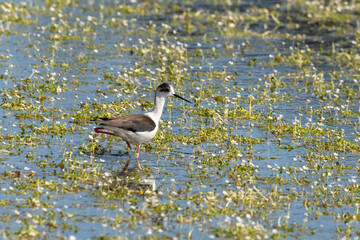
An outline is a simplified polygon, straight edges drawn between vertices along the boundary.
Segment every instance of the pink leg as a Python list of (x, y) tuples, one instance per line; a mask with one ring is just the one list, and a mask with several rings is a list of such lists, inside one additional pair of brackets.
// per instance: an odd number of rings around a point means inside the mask
[[(100, 127), (96, 127), (95, 129), (94, 127), (94, 131), (97, 133), (102, 133), (114, 136), (117, 136), (114, 134), (109, 132), (101, 131), (105, 128)], [(137, 153), (136, 157), (137, 155), (137, 165), (139, 168), (139, 163), (138, 156), (139, 158), (140, 144), (138, 147)], [(126, 164), (123, 169), (123, 171), (126, 171), (129, 165), (130, 161), (130, 159)], [(125, 143), (126, 141), (128, 147), (129, 147), (130, 150), (131, 148), (131, 146), (129, 142), (125, 140)]]
[(129, 148), (130, 150), (131, 148), (131, 146), (129, 142), (125, 140), (127, 144), (127, 145)]
[[(101, 131), (105, 128), (100, 127), (96, 127), (95, 129), (94, 127), (94, 131), (97, 133), (102, 133), (114, 136), (117, 136), (114, 134), (109, 132)], [(127, 145), (131, 150), (131, 146), (129, 142), (125, 140), (127, 144)]]
[[(136, 166), (137, 167), (141, 169), (139, 162), (139, 155), (140, 149), (140, 145), (139, 145), (137, 150), (136, 157), (137, 161)], [(129, 165), (131, 159), (129, 159), (123, 168), (122, 171), (126, 171)], [(126, 142), (128, 143), (127, 140)]]
[(141, 168), (139, 162), (139, 158), (140, 146), (141, 146), (139, 143), (136, 156), (137, 160), (136, 166), (139, 168)]
[(97, 133), (102, 133), (110, 135), (115, 136), (115, 134), (108, 132), (103, 131), (101, 130), (105, 128), (100, 127), (96, 127), (95, 129), (94, 127), (94, 131)]

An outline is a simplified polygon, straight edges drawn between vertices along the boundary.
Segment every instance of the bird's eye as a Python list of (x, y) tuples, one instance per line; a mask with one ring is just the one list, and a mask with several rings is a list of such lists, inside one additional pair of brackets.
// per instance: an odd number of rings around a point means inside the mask
[(161, 87), (160, 92), (170, 92), (170, 88), (165, 87), (163, 88), (162, 89)]
[(170, 92), (171, 88), (171, 86), (169, 84), (165, 83), (161, 84), (158, 88), (158, 90), (161, 92)]

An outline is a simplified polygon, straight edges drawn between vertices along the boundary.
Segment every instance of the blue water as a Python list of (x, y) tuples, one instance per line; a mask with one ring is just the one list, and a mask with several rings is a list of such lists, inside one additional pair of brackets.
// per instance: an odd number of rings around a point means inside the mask
[[(286, 85), (275, 89), (276, 102), (265, 101), (253, 106), (253, 111), (262, 117), (283, 115), (281, 120), (289, 124), (300, 118), (302, 126), (314, 123), (326, 129), (344, 130), (345, 139), (357, 140), (356, 127), (345, 123), (324, 123), (320, 117), (312, 117), (300, 109), (310, 99), (307, 108), (320, 109), (327, 105), (315, 95), (315, 90), (298, 78), (298, 86), (292, 86), (293, 76), (302, 72), (297, 67), (284, 63), (275, 66), (267, 65), (271, 60), (270, 55), (290, 55), (298, 45), (281, 37), (269, 39), (254, 36), (231, 39), (222, 36), (219, 40), (204, 41), (202, 37), (208, 29), (210, 39), (217, 37), (208, 25), (205, 30), (197, 30), (191, 38), (182, 40), (187, 35), (180, 25), (177, 34), (168, 34), (166, 42), (156, 34), (149, 36), (141, 28), (148, 29), (151, 22), (156, 24), (156, 31), (163, 31), (162, 23), (171, 24), (175, 13), (169, 11), (169, 16), (158, 16), (154, 13), (145, 16), (106, 14), (99, 7), (99, 3), (118, 5), (125, 3), (96, 1), (92, 5), (83, 0), (77, 5), (63, 9), (62, 13), (71, 28), (84, 30), (77, 19), (90, 24), (95, 33), (67, 31), (80, 39), (61, 41), (52, 40), (50, 9), (42, 2), (25, 2), (32, 13), (36, 5), (45, 11), (36, 16), (28, 15), (29, 19), (38, 19), (38, 23), (27, 26), (11, 22), (11, 35), (0, 34), (0, 67), (2, 104), (9, 101), (6, 91), (18, 90), (18, 96), (36, 107), (46, 106), (29, 112), (45, 111), (42, 117), (32, 119), (17, 117), (22, 111), (0, 108), (1, 166), (0, 199), (6, 202), (0, 213), (4, 218), (1, 233), (14, 234), (33, 225), (40, 236), (90, 239), (102, 236), (111, 237), (140, 238), (146, 234), (174, 238), (227, 238), (217, 230), (229, 228), (233, 229), (240, 217), (246, 227), (259, 229), (263, 235), (272, 236), (275, 229), (286, 238), (340, 238), (344, 235), (336, 231), (351, 226), (354, 234), (357, 228), (356, 221), (345, 222), (334, 218), (336, 214), (356, 214), (356, 206), (333, 204), (331, 195), (318, 196), (314, 186), (316, 180), (340, 193), (339, 198), (352, 197), (351, 193), (342, 192), (345, 186), (356, 186), (358, 180), (357, 153), (328, 152), (339, 156), (328, 162), (317, 159), (310, 161), (311, 148), (289, 134), (279, 138), (259, 125), (259, 121), (240, 119), (226, 119), (221, 115), (225, 107), (232, 109), (240, 107), (248, 109), (250, 94), (259, 101), (268, 87), (264, 76), (276, 73)], [(230, 139), (221, 139), (217, 142), (206, 139), (197, 145), (178, 142), (165, 142), (172, 150), (162, 150), (161, 145), (152, 143), (150, 152), (142, 148), (140, 157), (142, 164), (150, 169), (156, 184), (156, 195), (150, 199), (146, 196), (136, 195), (109, 200), (96, 194), (102, 191), (96, 185), (65, 178), (59, 164), (65, 162), (65, 170), (72, 168), (68, 160), (77, 160), (89, 172), (95, 167), (103, 177), (120, 172), (124, 162), (131, 158), (133, 167), (135, 149), (128, 151), (124, 142), (105, 137), (97, 140), (105, 150), (102, 155), (81, 151), (81, 147), (89, 145), (95, 135), (93, 131), (94, 124), (88, 120), (77, 122), (72, 118), (75, 112), (81, 112), (83, 104), (115, 104), (119, 112), (113, 109), (96, 110), (90, 106), (90, 116), (94, 117), (110, 112), (115, 115), (150, 111), (152, 104), (142, 107), (136, 103), (152, 103), (155, 86), (164, 81), (171, 82), (179, 94), (195, 102), (193, 105), (170, 99), (172, 106), (164, 110), (160, 127), (168, 134), (185, 135), (195, 134), (191, 129), (215, 129), (221, 125), (229, 129), (229, 136), (241, 136), (264, 141), (258, 144), (237, 143), (233, 147), (241, 153), (238, 157), (229, 159), (227, 153), (231, 148)], [(143, 56), (136, 50), (154, 44), (173, 49), (180, 46), (185, 48), (190, 61), (175, 65), (182, 71), (187, 71), (183, 80), (169, 79), (159, 73), (160, 65), (152, 60), (163, 56), (156, 52)], [(196, 197), (203, 199), (208, 195), (219, 201), (215, 209), (226, 209), (226, 192), (243, 193), (246, 197), (237, 203), (228, 203), (229, 211), (213, 216), (204, 214), (212, 208), (205, 202), (197, 201)], [(34, 129), (45, 125), (49, 127), (64, 123), (66, 129), (76, 128), (60, 136), (55, 133), (35, 136)], [(236, 8), (242, 14), (253, 5), (270, 8), (281, 1), (242, 1)], [(207, 3), (189, 4), (191, 9), (206, 10), (221, 15), (226, 5)], [(27, 190), (26, 185), (37, 181), (53, 181), (62, 185), (57, 189)], [(290, 200), (270, 205), (273, 188), (281, 189), (283, 196), (291, 196)], [(329, 72), (338, 68), (325, 63), (315, 63), (316, 73), (325, 72), (324, 79), (330, 79)], [(243, 182), (237, 184), (230, 176), (233, 169), (240, 166), (245, 167)], [(320, 51), (316, 36), (309, 34), (304, 41), (299, 41), (300, 46), (307, 44)], [(263, 209), (254, 209), (245, 201), (258, 193), (256, 200), (264, 202)], [(353, 89), (358, 88), (350, 76), (334, 80), (337, 85), (343, 79), (343, 85)], [(211, 78), (206, 75), (210, 72), (221, 72), (225, 69), (232, 79)], [(330, 204), (327, 208), (310, 206), (306, 208), (304, 201), (310, 199)], [(129, 21), (129, 27), (110, 26), (111, 18)], [(335, 160), (349, 167), (340, 175), (332, 168)], [(219, 115), (199, 116), (199, 108), (218, 111)], [(23, 89), (29, 76), (37, 90), (30, 92)], [(341, 103), (358, 112), (358, 101)], [(140, 63), (140, 70), (146, 69), (146, 75), (130, 75)], [(172, 206), (168, 212), (154, 211), (157, 205)], [(277, 184), (266, 182), (281, 175), (286, 182)], [(328, 169), (308, 169), (310, 164), (329, 165)], [(20, 178), (5, 177), (5, 172), (20, 172)], [(250, 26), (251, 31), (264, 31), (261, 23)], [(64, 89), (59, 91), (40, 88), (53, 84)], [(211, 94), (200, 99), (201, 88), (212, 90)], [(227, 104), (214, 100), (218, 96), (229, 98)], [(35, 221), (43, 216), (45, 223), (54, 223), (53, 227)], [(226, 48), (230, 41), (234, 46), (235, 55)], [(78, 191), (67, 191), (66, 186), (79, 186)], [(114, 75), (116, 79), (104, 79), (104, 72)], [(34, 144), (25, 139), (36, 136), (39, 141)], [(331, 111), (324, 111), (323, 118), (331, 118)], [(278, 224), (290, 227), (289, 233), (283, 230)], [(89, 16), (96, 18), (99, 24), (88, 21)], [(281, 146), (292, 146), (293, 150), (279, 148), (278, 140)], [(204, 53), (203, 57), (195, 57), (200, 48)], [(309, 179), (309, 183), (297, 184), (303, 178)], [(359, 118), (355, 116), (348, 122), (357, 123)], [(216, 59), (209, 53), (216, 47)], [(292, 174), (285, 173), (288, 168), (296, 169)], [(244, 56), (240, 52), (244, 43), (246, 47)], [(137, 86), (136, 91), (125, 84), (131, 84)], [(327, 171), (332, 175), (321, 181)], [(323, 215), (317, 216), (315, 211), (324, 211)], [(132, 217), (138, 217), (136, 223), (130, 222)], [(248, 63), (256, 58), (256, 66)], [(64, 25), (58, 17), (55, 23)], [(212, 164), (218, 160), (224, 165)], [(39, 96), (47, 98), (42, 103)], [(343, 120), (338, 114), (335, 120)], [(179, 219), (181, 214), (184, 219), (183, 223)], [(20, 2), (12, 1), (18, 7)], [(312, 45), (306, 41), (315, 40)], [(89, 60), (80, 62), (80, 58)]]

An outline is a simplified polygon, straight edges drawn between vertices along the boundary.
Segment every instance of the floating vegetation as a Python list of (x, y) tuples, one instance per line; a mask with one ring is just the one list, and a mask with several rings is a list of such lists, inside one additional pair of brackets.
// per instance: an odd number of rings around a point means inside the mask
[[(27, 0), (0, 3), (0, 113), (0, 175), (1, 235), (8, 239), (120, 239), (124, 238), (235, 239), (329, 238), (334, 239), (359, 238), (359, 234), (360, 110), (360, 45), (358, 17), (360, 5), (357, 1), (291, 1), (275, 3), (271, 1), (167, 1), (91, 1)], [(144, 170), (121, 172), (124, 165), (135, 153), (116, 137), (94, 134), (92, 121), (96, 118), (151, 111), (154, 88), (163, 82), (170, 82), (180, 94), (192, 100), (193, 106), (170, 100), (163, 115), (159, 130), (153, 141), (142, 145), (140, 160)]]

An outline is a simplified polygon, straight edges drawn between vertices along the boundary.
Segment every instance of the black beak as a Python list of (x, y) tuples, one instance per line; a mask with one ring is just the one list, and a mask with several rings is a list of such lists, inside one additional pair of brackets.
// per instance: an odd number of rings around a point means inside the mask
[(192, 102), (176, 94), (174, 94), (174, 96), (183, 100), (189, 103), (193, 103)]

